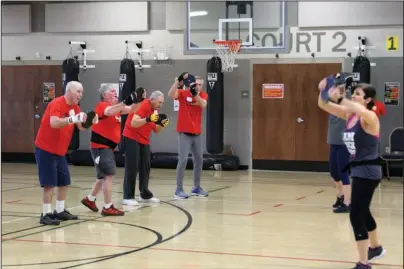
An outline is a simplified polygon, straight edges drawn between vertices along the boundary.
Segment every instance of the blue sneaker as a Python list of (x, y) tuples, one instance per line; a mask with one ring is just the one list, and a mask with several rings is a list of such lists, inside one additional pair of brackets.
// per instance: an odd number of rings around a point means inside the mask
[(175, 193), (174, 198), (179, 199), (187, 199), (189, 196), (181, 189), (177, 189)]
[(207, 197), (208, 195), (208, 193), (204, 191), (201, 187), (193, 187), (192, 192), (191, 191), (192, 196), (198, 196)]

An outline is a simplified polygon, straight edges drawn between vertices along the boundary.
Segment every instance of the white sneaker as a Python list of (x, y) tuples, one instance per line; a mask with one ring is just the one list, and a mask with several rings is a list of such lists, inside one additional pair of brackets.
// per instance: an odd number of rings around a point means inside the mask
[(139, 195), (139, 201), (143, 202), (156, 203), (160, 203), (160, 199), (153, 197), (149, 199), (142, 199)]
[(123, 205), (133, 206), (137, 206), (139, 205), (137, 201), (134, 199), (123, 199), (122, 202)]

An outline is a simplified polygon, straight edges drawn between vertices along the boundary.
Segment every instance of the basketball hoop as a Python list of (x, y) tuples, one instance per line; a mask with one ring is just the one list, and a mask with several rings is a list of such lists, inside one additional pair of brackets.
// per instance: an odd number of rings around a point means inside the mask
[(213, 42), (216, 50), (218, 54), (222, 61), (222, 72), (232, 72), (235, 66), (234, 64), (236, 55), (240, 50), (241, 44), (240, 40), (214, 40)]

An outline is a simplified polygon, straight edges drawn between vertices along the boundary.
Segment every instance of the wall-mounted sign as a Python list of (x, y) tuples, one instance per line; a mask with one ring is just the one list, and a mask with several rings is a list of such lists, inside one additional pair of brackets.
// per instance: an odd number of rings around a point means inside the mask
[(179, 109), (179, 101), (178, 100), (174, 100), (173, 103), (174, 107), (174, 111), (178, 111)]
[(384, 83), (385, 87), (384, 102), (386, 105), (392, 105), (397, 106), (399, 105), (399, 101), (400, 83), (398, 82), (386, 82)]
[(53, 82), (44, 82), (43, 85), (43, 103), (48, 103), (55, 99), (55, 83)]
[(267, 99), (267, 98), (272, 99), (282, 99), (284, 96), (284, 84), (262, 84), (262, 98)]
[(399, 45), (399, 37), (397, 36), (388, 36), (386, 39), (386, 47), (387, 51), (398, 51)]

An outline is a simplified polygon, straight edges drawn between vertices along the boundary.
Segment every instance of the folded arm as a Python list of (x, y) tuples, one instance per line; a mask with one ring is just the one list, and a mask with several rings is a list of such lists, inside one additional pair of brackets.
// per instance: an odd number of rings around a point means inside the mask
[(360, 117), (368, 124), (373, 126), (377, 125), (377, 124), (379, 120), (376, 113), (374, 113), (374, 111), (368, 109), (364, 106), (346, 98), (343, 98), (341, 102), (340, 101), (341, 106), (344, 106), (350, 112), (354, 113)]
[(349, 110), (342, 104), (339, 105), (331, 102), (324, 102), (321, 98), (321, 94), (320, 92), (318, 99), (318, 106), (323, 110), (337, 117), (346, 120), (348, 117)]
[(131, 123), (131, 127), (137, 128), (142, 126), (148, 123), (147, 120), (147, 118), (141, 118), (139, 115), (135, 114), (134, 113)]
[(204, 108), (206, 107), (207, 103), (208, 102), (199, 95), (196, 95), (195, 98), (196, 104), (201, 107)]
[(175, 80), (175, 81), (168, 92), (168, 96), (173, 99), (176, 100), (178, 97), (178, 90), (179, 84), (178, 80)]

